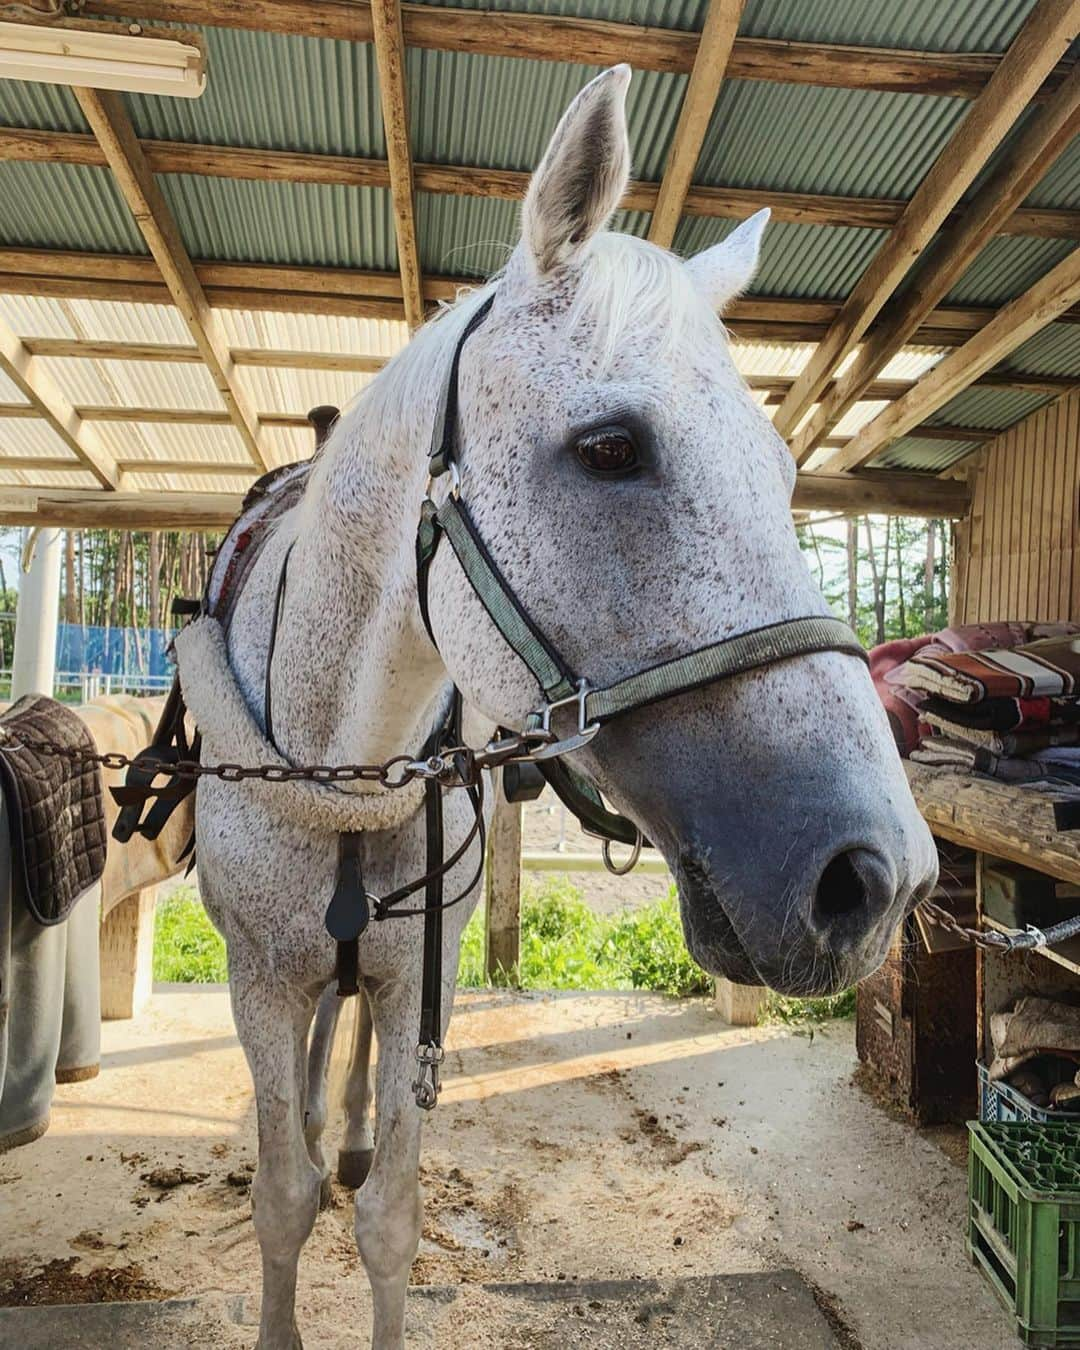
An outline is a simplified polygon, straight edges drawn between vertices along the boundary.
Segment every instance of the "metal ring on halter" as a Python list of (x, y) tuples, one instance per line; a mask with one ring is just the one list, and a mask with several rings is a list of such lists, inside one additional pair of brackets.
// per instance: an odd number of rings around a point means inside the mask
[[(460, 498), (461, 490), (461, 479), (459, 469), (455, 461), (451, 460), (447, 470), (451, 479), (450, 495), (456, 499)], [(433, 487), (436, 481), (436, 475), (431, 475), (428, 479), (425, 495), (428, 499), (432, 498)]]
[(611, 854), (611, 840), (605, 839), (602, 848), (603, 861), (606, 868), (612, 875), (621, 876), (628, 874), (636, 865), (640, 857), (643, 841), (643, 834), (637, 829), (635, 841), (628, 859), (623, 863), (618, 865), (613, 862)]

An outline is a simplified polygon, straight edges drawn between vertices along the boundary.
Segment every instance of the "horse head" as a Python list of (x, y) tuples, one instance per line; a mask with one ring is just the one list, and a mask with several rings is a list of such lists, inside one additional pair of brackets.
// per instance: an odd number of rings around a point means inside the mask
[[(490, 312), (460, 351), (458, 436), (461, 491), (488, 552), (534, 623), (569, 665), (597, 686), (763, 626), (829, 612), (801, 554), (790, 513), (795, 462), (734, 367), (720, 314), (753, 277), (768, 212), (753, 215), (719, 243), (687, 261), (640, 239), (604, 229), (627, 187), (630, 161), (624, 105), (630, 70), (619, 66), (591, 81), (565, 113), (531, 182), (522, 212), (522, 237), (490, 295)], [(880, 965), (898, 922), (936, 882), (936, 858), (865, 665), (848, 653), (820, 650), (690, 689), (612, 719), (573, 758), (574, 766), (661, 849), (677, 879), (685, 934), (695, 959), (713, 973), (794, 993), (824, 992), (848, 984)], [(431, 567), (430, 617), (443, 660), (468, 699), (497, 724), (519, 727), (537, 704), (537, 684), (476, 599), (451, 551), (443, 549)]]

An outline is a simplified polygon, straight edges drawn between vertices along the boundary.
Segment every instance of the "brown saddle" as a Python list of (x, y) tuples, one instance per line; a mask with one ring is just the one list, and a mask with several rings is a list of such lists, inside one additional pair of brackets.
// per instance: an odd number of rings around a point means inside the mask
[[(7, 809), (11, 842), (13, 894), (26, 904), (37, 923), (50, 926), (64, 921), (76, 901), (101, 878), (106, 863), (107, 833), (101, 777), (98, 765), (81, 757), (98, 749), (87, 727), (73, 711), (49, 697), (30, 695), (21, 699), (0, 717), (0, 781)], [(75, 759), (41, 752), (23, 745), (23, 739), (48, 741), (71, 749)]]

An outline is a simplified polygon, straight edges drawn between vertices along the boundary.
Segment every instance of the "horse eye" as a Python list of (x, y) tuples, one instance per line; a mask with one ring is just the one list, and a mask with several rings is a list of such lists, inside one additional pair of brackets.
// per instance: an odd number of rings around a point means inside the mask
[(575, 450), (579, 460), (586, 471), (596, 476), (609, 477), (625, 476), (635, 471), (639, 466), (637, 450), (633, 440), (620, 428), (602, 428), (582, 435), (575, 443)]

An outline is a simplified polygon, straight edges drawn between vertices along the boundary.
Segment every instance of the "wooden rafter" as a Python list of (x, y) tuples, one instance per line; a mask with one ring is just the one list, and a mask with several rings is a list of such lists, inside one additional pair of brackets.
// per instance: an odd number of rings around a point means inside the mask
[(974, 197), (965, 205), (959, 221), (933, 242), (914, 279), (882, 311), (881, 322), (831, 389), (825, 391), (818, 409), (790, 445), (797, 464), (802, 463), (846, 412), (952, 288), (996, 232), (999, 225), (1031, 191), (1080, 130), (1080, 62), (1054, 96), (1031, 117)]
[(945, 358), (859, 432), (828, 464), (830, 470), (860, 468), (891, 442), (913, 430), (967, 386), (1053, 320), (1080, 297), (1080, 249), (1075, 250), (1027, 291), (1000, 310), (993, 320), (965, 344)]
[[(584, 20), (566, 16), (499, 12), (406, 4), (402, 8), (405, 42), (421, 48), (603, 66), (630, 60), (636, 69), (688, 74), (693, 66), (699, 39), (698, 33), (608, 21)], [(1002, 61), (996, 53), (933, 53), (739, 37), (733, 46), (728, 78), (975, 98)], [(370, 5), (350, 0), (175, 0), (87, 0), (86, 15), (226, 27), (369, 43), (374, 39)], [(1051, 89), (1063, 73), (1055, 70), (1046, 82)]]
[(661, 247), (670, 248), (683, 212), (685, 200), (710, 122), (737, 32), (745, 0), (710, 0), (662, 179), (653, 210), (647, 238)]
[[(200, 364), (201, 360), (198, 348), (181, 344), (133, 343), (111, 340), (55, 338), (28, 338), (23, 340), (32, 354), (41, 356), (152, 362)], [(301, 369), (363, 373), (372, 373), (382, 369), (390, 358), (384, 356), (287, 349), (234, 347), (231, 354), (235, 365), (294, 370)]]
[(175, 306), (179, 310), (207, 368), (226, 405), (232, 421), (254, 463), (264, 469), (272, 467), (260, 440), (258, 421), (238, 383), (232, 357), (171, 214), (143, 154), (120, 95), (107, 91), (77, 88), (73, 91), (102, 149), (117, 184), (151, 252)]
[[(108, 494), (88, 489), (65, 489), (0, 486), (0, 522), (7, 524), (49, 525), (70, 528), (110, 528), (221, 529), (232, 523), (239, 511), (243, 494), (232, 492), (184, 493), (151, 491)], [(799, 474), (793, 501), (794, 509), (848, 512), (879, 512), (936, 517), (959, 517), (967, 513), (970, 491), (964, 482), (938, 479), (926, 474), (876, 472), (861, 474)], [(234, 473), (250, 476), (252, 470), (245, 466), (235, 466)], [(206, 472), (205, 466), (185, 466), (183, 472)], [(153, 462), (146, 462), (145, 473), (159, 472)]]
[(370, 7), (378, 72), (384, 132), (387, 146), (389, 176), (395, 223), (398, 259), (405, 316), (410, 329), (414, 331), (424, 323), (424, 300), (416, 232), (414, 190), (405, 69), (405, 41), (403, 36), (400, 0), (372, 0)]
[(8, 324), (0, 318), (0, 368), (19, 388), (39, 416), (45, 419), (75, 455), (79, 463), (87, 468), (106, 489), (115, 490), (120, 486), (121, 474), (116, 462), (104, 445), (95, 429), (84, 421), (70, 403), (57, 383)]
[[(175, 174), (340, 186), (390, 187), (389, 166), (387, 160), (143, 139), (141, 145), (154, 175)], [(898, 222), (907, 204), (904, 200), (761, 190), (721, 186), (690, 185), (685, 196), (682, 214), (696, 217), (742, 219), (767, 206), (777, 222), (888, 229)], [(517, 200), (524, 196), (531, 175), (518, 171), (479, 167), (413, 163), (415, 190), (441, 195)], [(87, 134), (0, 127), (0, 160), (102, 166), (106, 160), (94, 137)], [(1080, 238), (1080, 210), (1019, 207), (998, 225), (999, 233), (1058, 238)], [(637, 180), (631, 183), (621, 205), (628, 210), (654, 211), (660, 184)]]
[(842, 362), (859, 341), (909, 269), (941, 227), (951, 211), (1070, 44), (1080, 24), (1080, 0), (1044, 0), (1031, 13), (997, 70), (921, 183), (900, 220), (874, 256), (778, 411), (774, 422), (781, 435), (789, 438)]
[[(401, 278), (396, 273), (337, 268), (284, 266), (195, 260), (192, 268), (207, 300), (215, 307), (375, 317), (400, 321), (403, 317)], [(154, 260), (146, 257), (0, 247), (0, 293), (31, 294), (61, 297), (170, 303), (170, 291), (162, 284)], [(725, 314), (725, 323), (738, 338), (762, 337), (774, 341), (809, 341), (821, 335), (842, 311), (838, 301), (748, 295), (737, 299)], [(950, 306), (934, 309), (912, 340), (927, 345), (956, 346), (994, 317), (994, 309), (980, 306)], [(427, 277), (423, 285), (425, 300), (452, 299), (462, 289), (479, 283), (476, 277)], [(371, 358), (342, 358), (342, 369), (372, 369)], [(1079, 310), (1061, 316), (1066, 323), (1080, 321)], [(175, 348), (165, 347), (160, 359), (175, 359), (167, 353)], [(245, 348), (242, 364), (252, 364)]]

